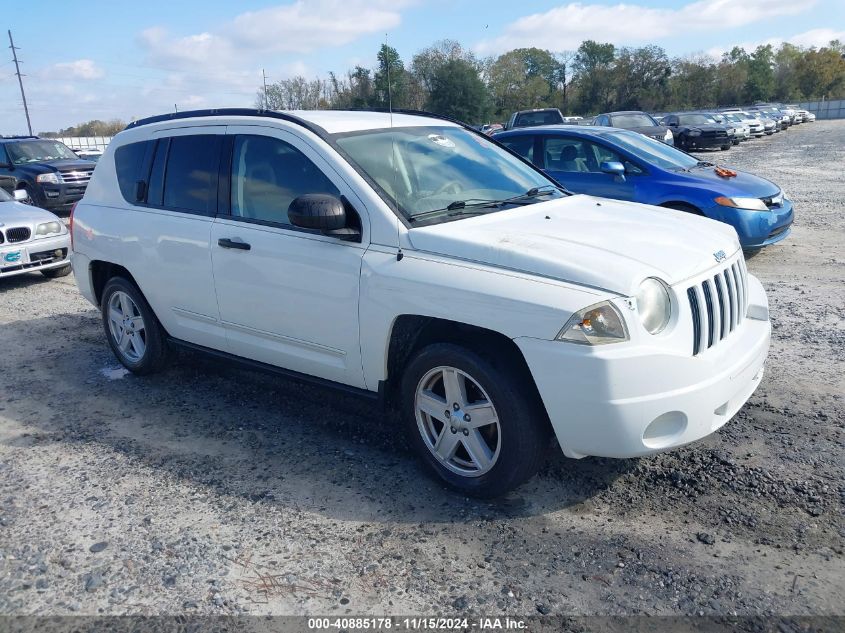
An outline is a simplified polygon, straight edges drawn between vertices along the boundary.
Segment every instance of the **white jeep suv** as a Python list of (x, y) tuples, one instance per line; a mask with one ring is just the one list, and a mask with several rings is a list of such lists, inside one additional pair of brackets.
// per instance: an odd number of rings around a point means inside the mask
[(570, 194), (538, 169), (482, 134), (449, 120), (407, 113), (316, 111), (287, 113), (246, 110), (215, 110), (159, 116), (133, 123), (111, 142), (72, 218), (73, 268), (81, 293), (101, 309), (106, 336), (119, 361), (140, 375), (162, 368), (172, 347), (184, 346), (304, 380), (317, 381), (384, 401), (387, 413), (378, 423), (400, 426), (419, 455), (448, 484), (470, 495), (500, 496), (536, 473), (553, 434), (566, 456), (636, 457), (690, 443), (722, 427), (748, 399), (761, 380), (770, 337), (767, 300), (760, 282), (748, 274), (736, 233), (727, 225), (673, 210)]

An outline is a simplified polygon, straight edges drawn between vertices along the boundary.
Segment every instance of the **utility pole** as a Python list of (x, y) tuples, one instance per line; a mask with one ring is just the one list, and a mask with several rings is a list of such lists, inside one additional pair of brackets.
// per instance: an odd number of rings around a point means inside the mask
[(16, 55), (17, 48), (14, 45), (12, 35), (10, 30), (8, 30), (8, 34), (11, 48), (13, 53), (13, 58), (16, 69), (16, 74), (18, 79), (26, 117), (29, 135), (32, 136), (32, 128), (22, 80), (22, 76), (19, 69), (19, 61)]
[(264, 100), (264, 109), (267, 110), (268, 108), (267, 85), (266, 82), (266, 74), (264, 69), (262, 69), (262, 73), (264, 93), (263, 92)]

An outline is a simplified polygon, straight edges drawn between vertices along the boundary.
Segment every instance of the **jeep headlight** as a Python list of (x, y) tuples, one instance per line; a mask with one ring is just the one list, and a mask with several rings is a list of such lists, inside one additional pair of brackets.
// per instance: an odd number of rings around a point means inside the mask
[(671, 315), (671, 302), (669, 292), (665, 284), (657, 278), (647, 278), (642, 282), (636, 295), (637, 308), (642, 325), (649, 333), (654, 335), (663, 331), (669, 322)]
[(624, 319), (618, 309), (611, 302), (605, 301), (588, 307), (573, 314), (566, 324), (557, 335), (556, 339), (586, 345), (599, 345), (626, 341), (629, 337)]
[(42, 174), (38, 174), (35, 179), (37, 183), (55, 184), (59, 184), (62, 182), (59, 176), (56, 172), (49, 172)]
[(64, 225), (58, 221), (49, 222), (40, 224), (36, 227), (36, 236), (44, 236), (56, 234), (60, 234), (64, 232)]

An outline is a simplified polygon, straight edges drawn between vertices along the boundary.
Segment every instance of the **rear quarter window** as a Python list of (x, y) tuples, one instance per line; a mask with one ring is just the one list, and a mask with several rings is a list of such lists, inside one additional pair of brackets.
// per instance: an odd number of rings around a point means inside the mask
[(136, 197), (138, 180), (144, 180), (141, 170), (150, 141), (142, 141), (121, 146), (116, 149), (114, 157), (116, 174), (121, 194), (127, 202), (134, 204), (138, 202)]

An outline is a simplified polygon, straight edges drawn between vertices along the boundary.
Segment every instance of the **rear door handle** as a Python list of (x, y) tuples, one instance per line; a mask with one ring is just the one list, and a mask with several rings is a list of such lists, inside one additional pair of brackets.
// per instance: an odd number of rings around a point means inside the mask
[(247, 251), (251, 249), (251, 245), (245, 242), (239, 238), (222, 238), (218, 240), (218, 244), (220, 247), (232, 249), (247, 250)]

